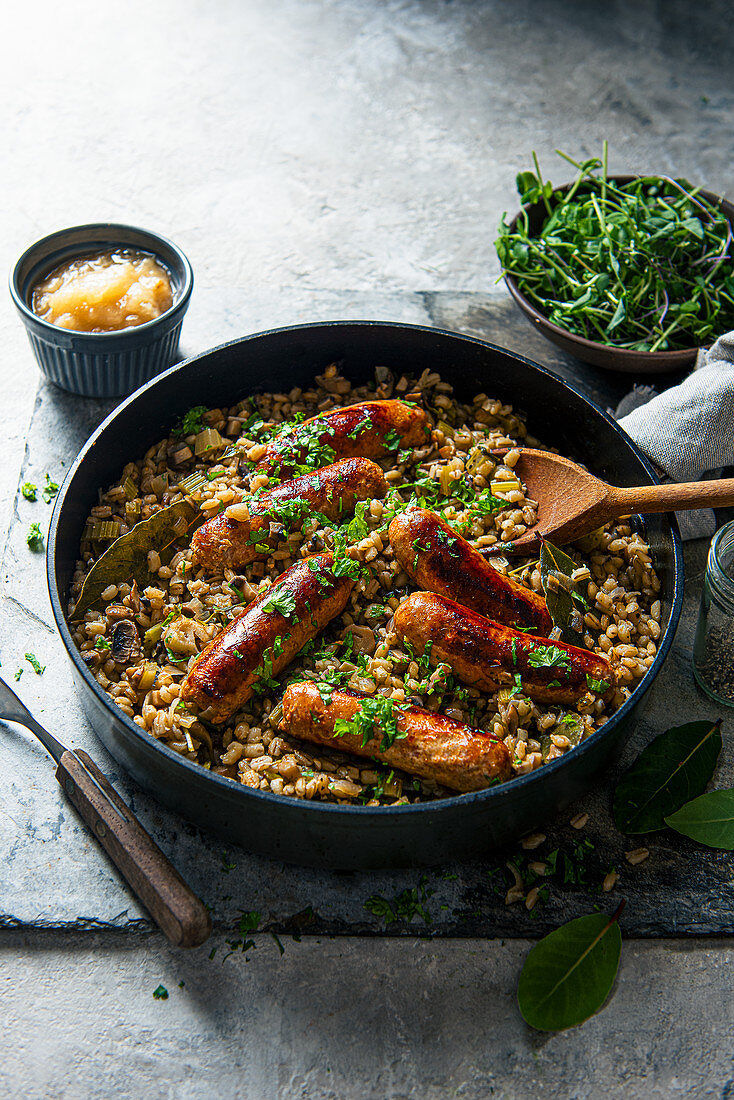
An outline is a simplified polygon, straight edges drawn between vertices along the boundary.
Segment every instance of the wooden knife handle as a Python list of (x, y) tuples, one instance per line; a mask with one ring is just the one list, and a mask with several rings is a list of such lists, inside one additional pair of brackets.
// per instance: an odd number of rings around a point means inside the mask
[(207, 940), (211, 932), (211, 918), (202, 901), (196, 896), (155, 843), (86, 752), (66, 750), (58, 763), (56, 777), (71, 802), (165, 935), (174, 945), (186, 948), (198, 946)]

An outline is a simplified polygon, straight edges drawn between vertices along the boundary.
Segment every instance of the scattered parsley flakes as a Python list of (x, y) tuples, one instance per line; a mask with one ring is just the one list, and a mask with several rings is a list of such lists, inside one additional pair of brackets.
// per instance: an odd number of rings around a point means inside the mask
[(96, 639), (94, 647), (97, 651), (106, 651), (111, 649), (111, 644), (109, 640), (105, 637), (100, 635)]
[(362, 700), (360, 710), (350, 719), (337, 719), (334, 730), (334, 738), (348, 734), (354, 736), (361, 736), (363, 748), (377, 734), (376, 725), (382, 734), (380, 751), (387, 751), (396, 740), (405, 738), (408, 733), (397, 731), (398, 711), (408, 709), (406, 704), (401, 705), (384, 696), (376, 696)]
[(600, 694), (604, 694), (608, 690), (610, 685), (606, 680), (596, 679), (587, 673), (586, 678), (588, 688), (592, 691)]
[(19, 681), (23, 673), (24, 669), (20, 666), (16, 671), (14, 675), (14, 679), (15, 681)]
[(570, 657), (568, 653), (556, 646), (551, 645), (549, 646), (534, 646), (528, 653), (528, 664), (532, 667), (563, 667), (570, 670)]
[(38, 523), (32, 523), (26, 536), (27, 544), (31, 550), (35, 552), (42, 551), (44, 546), (44, 537), (41, 531)]
[(161, 984), (153, 991), (153, 997), (158, 1000), (167, 1000), (169, 996), (168, 990)]
[(262, 605), (262, 609), (267, 612), (277, 611), (287, 619), (294, 614), (296, 607), (295, 594), (284, 587), (271, 592), (266, 600)]
[(172, 433), (174, 437), (180, 439), (193, 434), (197, 434), (203, 430), (205, 426), (202, 420), (203, 415), (208, 411), (206, 406), (194, 406), (186, 412), (182, 418), (180, 424)]
[(32, 502), (37, 500), (37, 487), (34, 483), (26, 482), (21, 487), (21, 493), (25, 499)]
[(223, 850), (221, 857), (222, 864), (220, 869), (223, 873), (227, 874), (236, 868), (236, 863), (230, 862), (227, 850)]
[(46, 666), (45, 665), (41, 665), (36, 656), (32, 653), (25, 653), (25, 659), (31, 666), (36, 674), (36, 675), (41, 676), (45, 670)]
[(59, 485), (55, 482), (51, 480), (50, 476), (47, 472), (45, 476), (46, 480), (46, 484), (42, 491), (42, 499), (48, 504), (55, 498), (59, 491)]

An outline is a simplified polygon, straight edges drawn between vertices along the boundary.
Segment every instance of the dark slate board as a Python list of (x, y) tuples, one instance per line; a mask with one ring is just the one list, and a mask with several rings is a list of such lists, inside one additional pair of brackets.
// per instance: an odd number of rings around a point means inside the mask
[[(386, 934), (535, 937), (597, 906), (611, 912), (622, 897), (628, 901), (621, 922), (626, 934), (643, 936), (728, 934), (734, 923), (734, 861), (730, 854), (706, 850), (668, 832), (649, 837), (623, 838), (611, 823), (610, 804), (615, 781), (649, 739), (669, 726), (690, 720), (719, 717), (720, 710), (696, 688), (691, 671), (691, 652), (707, 546), (702, 541), (686, 546), (686, 590), (684, 611), (674, 648), (652, 691), (647, 711), (619, 764), (598, 789), (546, 828), (547, 839), (532, 853), (516, 846), (489, 859), (426, 871), (333, 874), (288, 866), (232, 848), (224, 855), (222, 843), (157, 806), (121, 773), (87, 730), (70, 739), (90, 749), (159, 842), (212, 907), (221, 942), (235, 934), (241, 911), (257, 910), (261, 928), (283, 935)], [(9, 845), (0, 877), (0, 926), (62, 928), (107, 927), (147, 930), (151, 922), (131, 901), (112, 868), (100, 857), (49, 779), (41, 784), (44, 802), (32, 795), (19, 774), (11, 778), (0, 802), (0, 827), (3, 800), (20, 833)], [(553, 348), (528, 325), (503, 296), (435, 293), (427, 295), (405, 295), (399, 309), (365, 301), (362, 316), (376, 315), (414, 320), (477, 335), (535, 359), (579, 385), (604, 408), (614, 407), (635, 380), (667, 386), (677, 378), (638, 379), (608, 374), (579, 363)], [(42, 385), (29, 432), (26, 468), (55, 468), (72, 458), (111, 404), (81, 401)], [(6, 594), (4, 613), (10, 632), (42, 630), (49, 651), (55, 643), (40, 569), (30, 562), (22, 541), (27, 517), (21, 509), (9, 536), (4, 559)], [(549, 897), (531, 913), (520, 903), (507, 907), (504, 894), (513, 881), (505, 863), (522, 858), (540, 860), (555, 848), (572, 857), (578, 844), (585, 844), (583, 882), (564, 882), (562, 857), (556, 874), (547, 879)], [(404, 899), (411, 890), (424, 912), (389, 923), (364, 906), (369, 898)], [(54, 837), (61, 837), (66, 859), (45, 882), (28, 865)], [(726, 787), (734, 782), (734, 760), (727, 741), (732, 718), (724, 715), (725, 744), (715, 783)], [(650, 849), (649, 859), (635, 868), (626, 863), (624, 852), (643, 845)], [(65, 707), (78, 714), (66, 669), (59, 668)], [(621, 879), (610, 895), (600, 893), (602, 878), (613, 865)], [(572, 816), (582, 810), (590, 815), (587, 826), (579, 832), (568, 824)], [(24, 756), (35, 751), (30, 745), (12, 745)], [(337, 294), (331, 316), (340, 316)], [(0, 725), (0, 741), (11, 734)], [(43, 753), (37, 753), (38, 767), (44, 768)], [(39, 687), (26, 677), (22, 686)]]

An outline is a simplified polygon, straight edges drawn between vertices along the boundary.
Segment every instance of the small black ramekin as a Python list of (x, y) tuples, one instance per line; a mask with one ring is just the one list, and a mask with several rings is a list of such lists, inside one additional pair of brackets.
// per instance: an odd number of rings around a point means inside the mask
[[(193, 285), (193, 271), (185, 254), (168, 239), (137, 227), (108, 223), (97, 223), (60, 230), (38, 241), (23, 253), (10, 276), (10, 293), (26, 329), (39, 366), (48, 379), (63, 389), (82, 396), (107, 397), (126, 395), (171, 365), (177, 353), (183, 317), (188, 307)], [(41, 319), (32, 311), (31, 302), (34, 286), (65, 260), (113, 248), (132, 248), (153, 254), (164, 265), (171, 277), (173, 305), (159, 317), (141, 325), (106, 333), (86, 333), (59, 327)]]

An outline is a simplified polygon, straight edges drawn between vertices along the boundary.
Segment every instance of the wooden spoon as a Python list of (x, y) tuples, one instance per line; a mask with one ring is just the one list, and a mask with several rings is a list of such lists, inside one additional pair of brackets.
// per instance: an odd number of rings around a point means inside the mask
[[(538, 519), (535, 525), (518, 539), (508, 543), (498, 543), (485, 549), (484, 554), (525, 554), (538, 551), (544, 538), (558, 545), (574, 541), (613, 520), (627, 515), (734, 505), (734, 478), (690, 483), (676, 483), (625, 488), (609, 485), (566, 458), (546, 451), (524, 448), (515, 467), (516, 472), (527, 488), (527, 496), (538, 503)], [(507, 453), (507, 449), (492, 451), (498, 457)]]

